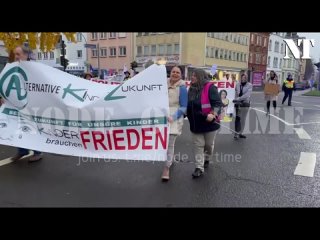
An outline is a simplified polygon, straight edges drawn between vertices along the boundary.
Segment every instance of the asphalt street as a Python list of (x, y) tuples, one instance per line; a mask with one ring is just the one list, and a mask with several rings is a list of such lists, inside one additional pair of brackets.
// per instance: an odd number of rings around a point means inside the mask
[[(191, 175), (194, 169), (194, 162), (191, 138), (188, 121), (184, 121), (183, 133), (176, 141), (176, 160), (171, 173), (171, 180), (163, 184), (160, 179), (163, 163), (155, 162), (143, 162), (120, 160), (108, 162), (96, 159), (81, 159), (73, 157), (50, 154), (45, 154), (42, 162), (28, 163), (25, 159), (12, 163), (7, 159), (15, 154), (16, 148), (0, 145), (0, 207), (320, 207), (320, 169), (319, 165), (320, 147), (320, 98), (300, 96), (301, 92), (294, 93), (292, 107), (281, 106), (282, 95), (279, 96), (278, 107), (275, 115), (272, 108), (269, 118), (265, 113), (265, 104), (263, 92), (253, 92), (252, 97), (252, 104), (246, 124), (245, 132), (247, 139), (234, 140), (232, 135), (226, 128), (222, 128), (216, 138), (214, 158), (202, 178), (192, 179)], [(233, 123), (223, 123), (224, 126), (233, 128)]]

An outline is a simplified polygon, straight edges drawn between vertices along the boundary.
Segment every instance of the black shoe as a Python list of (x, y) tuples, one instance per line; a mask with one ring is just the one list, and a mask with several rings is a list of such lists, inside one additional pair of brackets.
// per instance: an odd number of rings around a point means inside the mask
[(293, 106), (290, 104), (288, 104), (288, 106)]
[(197, 178), (203, 175), (203, 171), (201, 169), (197, 168), (196, 168), (194, 172), (192, 173), (192, 177), (195, 178)]
[(240, 133), (239, 137), (245, 139), (247, 137), (245, 135), (241, 134)]
[(239, 134), (235, 134), (234, 136), (234, 140), (235, 138), (236, 140), (239, 138)]
[(204, 163), (204, 168), (208, 168), (209, 166), (209, 160), (205, 160)]

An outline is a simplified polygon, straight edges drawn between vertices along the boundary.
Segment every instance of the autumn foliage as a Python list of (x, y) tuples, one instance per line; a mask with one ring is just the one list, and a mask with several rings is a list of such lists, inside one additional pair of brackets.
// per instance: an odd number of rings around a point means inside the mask
[(65, 32), (0, 32), (0, 41), (3, 41), (5, 47), (9, 53), (13, 50), (16, 46), (21, 45), (26, 42), (28, 42), (29, 46), (32, 49), (36, 49), (39, 45), (39, 49), (44, 52), (47, 52), (53, 50), (58, 42), (61, 35), (61, 33), (65, 35), (68, 41), (76, 42), (75, 41), (75, 33)]

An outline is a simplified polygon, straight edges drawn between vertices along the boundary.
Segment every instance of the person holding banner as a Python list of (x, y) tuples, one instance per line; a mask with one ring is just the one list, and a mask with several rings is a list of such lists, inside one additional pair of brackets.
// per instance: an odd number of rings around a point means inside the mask
[(191, 78), (191, 85), (188, 94), (188, 101), (187, 114), (190, 125), (190, 130), (192, 133), (192, 139), (194, 147), (195, 161), (196, 167), (192, 175), (194, 179), (203, 175), (204, 169), (208, 167), (213, 155), (214, 143), (217, 131), (221, 127), (217, 123), (219, 114), (221, 113), (222, 102), (217, 89), (213, 82), (208, 79), (206, 72), (202, 69), (195, 69)]
[(278, 78), (275, 72), (273, 70), (271, 71), (270, 72), (270, 78), (263, 83), (268, 84), (269, 84), (277, 86), (277, 88), (275, 88), (275, 92), (271, 93), (272, 92), (266, 92), (265, 90), (265, 97), (267, 109), (267, 111), (266, 115), (268, 116), (270, 113), (270, 104), (272, 100), (274, 110), (274, 114), (276, 111), (277, 103), (277, 99), (279, 92), (278, 82)]
[(91, 80), (93, 77), (94, 76), (90, 73), (88, 72), (84, 74), (84, 79), (89, 80)]
[[(15, 61), (29, 61), (29, 55), (30, 51), (27, 47), (23, 46), (19, 46), (15, 48), (14, 53)], [(18, 152), (15, 156), (11, 158), (12, 161), (16, 161), (29, 154), (29, 150), (22, 148), (18, 148)], [(28, 161), (31, 162), (33, 162), (38, 161), (42, 159), (42, 153), (38, 151), (33, 151), (34, 153), (34, 155), (30, 157)]]
[(171, 69), (170, 76), (168, 80), (168, 90), (169, 100), (170, 116), (168, 117), (168, 121), (170, 124), (170, 131), (168, 148), (167, 153), (167, 160), (164, 167), (162, 175), (162, 181), (168, 181), (170, 177), (170, 168), (173, 162), (174, 156), (174, 148), (176, 139), (182, 132), (182, 128), (184, 119), (184, 115), (186, 112), (188, 100), (187, 98), (188, 96), (187, 89), (184, 81), (181, 79), (182, 75), (182, 71), (180, 67), (176, 66)]
[(237, 83), (236, 88), (236, 97), (233, 102), (235, 103), (236, 112), (235, 129), (236, 132), (234, 136), (235, 139), (242, 138), (246, 138), (246, 136), (242, 134), (245, 126), (246, 119), (250, 106), (250, 99), (252, 91), (252, 84), (247, 81), (247, 75), (242, 73), (241, 78), (241, 82)]

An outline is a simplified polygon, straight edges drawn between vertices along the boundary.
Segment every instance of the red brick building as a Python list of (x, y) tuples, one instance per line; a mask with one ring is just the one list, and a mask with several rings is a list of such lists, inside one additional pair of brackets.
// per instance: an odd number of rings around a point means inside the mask
[(249, 57), (248, 66), (248, 76), (251, 83), (255, 86), (262, 86), (263, 79), (264, 79), (266, 75), (267, 65), (268, 52), (269, 36), (270, 34), (267, 32), (251, 32), (250, 35)]

